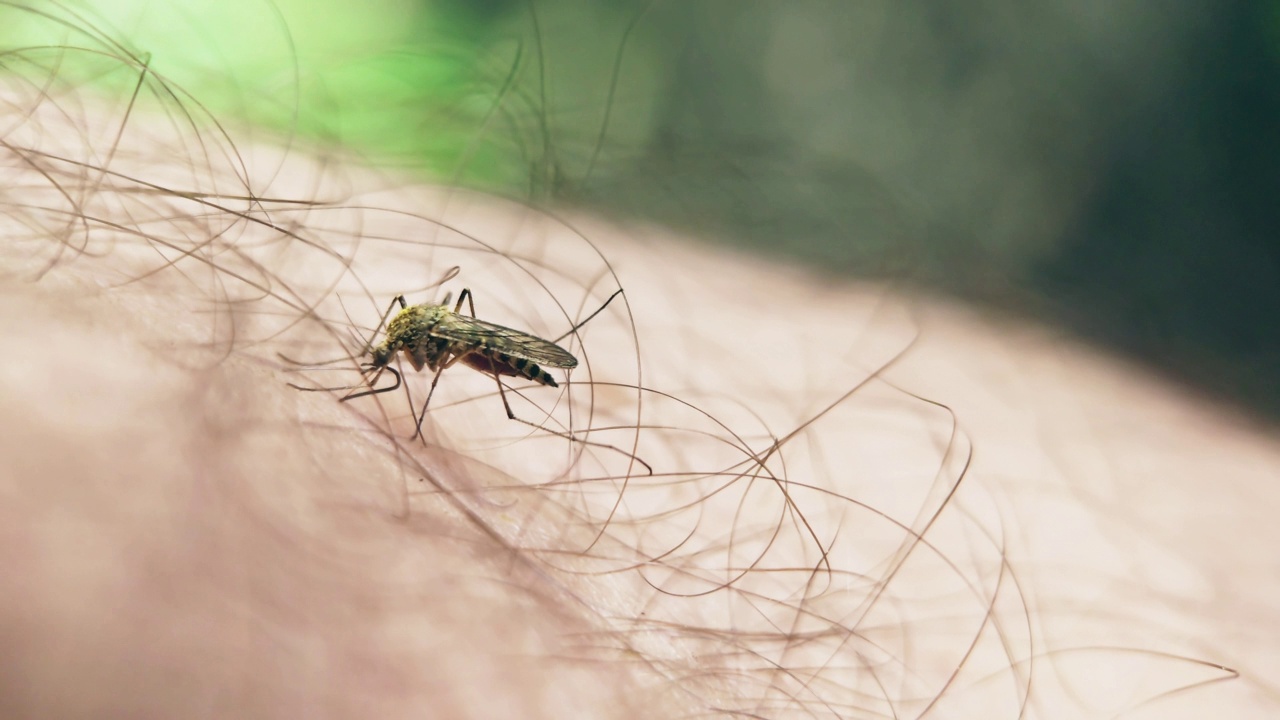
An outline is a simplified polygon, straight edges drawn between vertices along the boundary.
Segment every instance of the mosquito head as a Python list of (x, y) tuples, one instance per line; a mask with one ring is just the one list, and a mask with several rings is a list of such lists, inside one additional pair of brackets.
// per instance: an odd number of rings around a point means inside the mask
[(386, 344), (375, 346), (370, 349), (371, 361), (367, 366), (371, 368), (379, 368), (387, 366), (391, 359), (392, 351), (390, 347)]

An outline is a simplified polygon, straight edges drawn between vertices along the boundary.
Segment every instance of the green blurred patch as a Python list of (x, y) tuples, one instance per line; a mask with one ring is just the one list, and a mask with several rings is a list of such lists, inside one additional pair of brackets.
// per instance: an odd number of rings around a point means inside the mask
[[(157, 3), (152, 0), (96, 0), (90, 4), (40, 2), (0, 6), (0, 39), (7, 48), (26, 48), (25, 57), (44, 54), (42, 65), (66, 83), (99, 88), (111, 98), (132, 90), (144, 64), (154, 78), (181, 89), (223, 123), (355, 153), (380, 166), (413, 169), (438, 179), (524, 196), (550, 197), (587, 172), (598, 153), (596, 139), (612, 97), (613, 68), (626, 26), (645, 4), (621, 2), (605, 9), (585, 0), (485, 3), (462, 0), (372, 0), (362, 3), (296, 0), (229, 0), (195, 3)], [(632, 41), (629, 61), (621, 71), (623, 112), (612, 116), (606, 145), (638, 148), (650, 132), (655, 54)], [(101, 53), (97, 62), (65, 62), (68, 57), (83, 59)]]

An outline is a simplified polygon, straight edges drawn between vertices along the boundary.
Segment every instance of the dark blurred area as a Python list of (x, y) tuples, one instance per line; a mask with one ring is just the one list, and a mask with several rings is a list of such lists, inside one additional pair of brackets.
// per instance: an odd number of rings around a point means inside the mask
[(814, 266), (824, 273), (903, 280), (1058, 324), (1275, 418), (1280, 411), (1280, 203), (1280, 3), (1241, 0), (1213, 3), (1038, 0), (1021, 3), (948, 0), (865, 4), (846, 0), (643, 2), (608, 0), (491, 0), (461, 8), (496, 38), (516, 33), (527, 39), (518, 93), (534, 108), (519, 146), (530, 167), (529, 192), (535, 200), (574, 204), (659, 223)]
[(1110, 139), (1092, 191), (1065, 230), (1057, 253), (1032, 266), (1026, 284), (1057, 304), (1057, 316), (1081, 331), (1269, 413), (1280, 413), (1280, 142), (1280, 7), (1276, 3), (1222, 3), (1183, 51), (1181, 71), (1168, 89), (1119, 127)]

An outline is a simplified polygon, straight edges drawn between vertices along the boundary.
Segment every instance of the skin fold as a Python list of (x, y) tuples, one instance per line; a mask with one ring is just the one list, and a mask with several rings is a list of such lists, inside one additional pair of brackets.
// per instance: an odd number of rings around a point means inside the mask
[[(237, 153), (175, 154), (184, 125), (139, 113), (115, 142), (111, 163), (81, 151), (104, 138), (82, 116), (37, 113), (17, 125), (63, 139), (55, 152), (16, 129), (6, 137), (0, 432), (0, 646), (0, 715), (7, 717), (1127, 717), (1273, 717), (1280, 705), (1275, 683), (1280, 446), (1273, 429), (1058, 333), (886, 286), (838, 284), (641, 227), (622, 228), (588, 216), (559, 217), (484, 195), (427, 187), (265, 146), (236, 145)], [(288, 386), (359, 388), (358, 361), (391, 297), (433, 302), (469, 286), (480, 318), (561, 343), (581, 361), (558, 389), (505, 381), (519, 423), (507, 420), (492, 377), (460, 365), (445, 372), (417, 443), (411, 406), (399, 392), (338, 402), (350, 389), (303, 393)], [(621, 287), (625, 294), (572, 336), (559, 337)], [(432, 377), (401, 366), (416, 404)], [(231, 147), (229, 137), (202, 129), (208, 147)]]

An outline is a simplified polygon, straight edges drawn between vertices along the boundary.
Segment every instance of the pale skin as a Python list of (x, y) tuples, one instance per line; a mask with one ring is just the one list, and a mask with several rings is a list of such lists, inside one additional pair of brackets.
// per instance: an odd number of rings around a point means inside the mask
[[(461, 236), (369, 212), (339, 240), (367, 239), (347, 256), (361, 288), (306, 249), (299, 257), (244, 237), (209, 254), (168, 255), (120, 236), (109, 249), (100, 228), (77, 255), (74, 232), (7, 226), (3, 351), (0, 360), (0, 551), (1, 715), (8, 717), (869, 717), (1273, 717), (1280, 705), (1274, 683), (1280, 448), (1273, 429), (1046, 328), (993, 319), (950, 302), (816, 280), (800, 271), (723, 255), (669, 236), (577, 218), (581, 234), (518, 205), (402, 185), (379, 206), (448, 221), (495, 252), (448, 255)], [(352, 346), (337, 299), (365, 331), (396, 293), (436, 302), (446, 289), (428, 286), (457, 263), (475, 297), (476, 315), (553, 339), (622, 286), (626, 296), (564, 343), (583, 362), (558, 390), (509, 382), (514, 411), (526, 420), (595, 429), (586, 445), (509, 422), (489, 377), (460, 366), (447, 370), (416, 444), (410, 406), (396, 392), (340, 404), (340, 394), (294, 392), (286, 383), (302, 381), (274, 352), (323, 359)], [(316, 191), (317, 166), (293, 156), (271, 190), (276, 196)], [(277, 209), (259, 237), (313, 249)], [(150, 234), (200, 243), (213, 234), (148, 225)], [(64, 254), (50, 264), (51, 237), (65, 237)], [(135, 159), (130, 178), (163, 167)], [(331, 229), (339, 213), (304, 220)], [(653, 465), (653, 481), (629, 455)]]
[[(9, 282), (6, 286), (1, 550), (7, 572), (0, 598), (8, 648), (2, 700), (6, 716), (487, 717), (515, 712), (524, 717), (662, 717), (705, 710), (703, 692), (682, 693), (677, 678), (656, 681), (647, 666), (617, 658), (583, 661), (583, 636), (604, 632), (590, 607), (619, 589), (637, 591), (630, 579), (603, 576), (578, 582), (571, 592), (442, 504), (401, 512), (396, 465), (355, 432), (328, 434), (322, 448), (298, 416), (343, 418), (334, 396), (292, 394), (273, 370), (234, 359), (207, 369), (177, 368), (162, 358), (167, 312), (120, 309), (46, 283)], [(1122, 646), (1186, 654), (1238, 668), (1246, 677), (1173, 697), (1156, 706), (1163, 717), (1189, 717), (1226, 706), (1234, 717), (1264, 717), (1276, 707), (1264, 664), (1274, 631), (1275, 578), (1265, 571), (1276, 540), (1270, 514), (1280, 453), (1272, 436), (1235, 414), (1045, 331), (991, 323), (939, 303), (918, 311), (921, 344), (893, 374), (916, 392), (950, 404), (961, 417), (1006, 511), (1007, 527), (1025, 524), (1008, 550), (1027, 581), (1066, 569), (1090, 607), (1039, 589), (1031, 613), (1065, 622), (1100, 646), (1111, 632)], [(795, 323), (790, 299), (812, 292), (813, 283), (740, 263), (735, 282), (699, 282), (702, 271), (725, 262), (699, 250), (670, 250), (688, 263), (677, 283), (683, 326), (731, 347), (755, 323)], [(621, 240), (608, 246), (624, 276), (641, 333), (656, 332), (645, 309), (673, 292), (661, 270)], [(1027, 536), (1057, 516), (1058, 504), (1130, 533), (1113, 548), (1090, 541), (1042, 545)], [(801, 338), (831, 330), (822, 319), (845, 304), (855, 314), (882, 294), (826, 290), (814, 317), (789, 330)], [(1162, 548), (1154, 574), (1172, 573), (1161, 590), (1118, 581), (1116, 563), (1139, 572), (1149, 560), (1148, 543)], [(695, 366), (721, 352), (682, 336), (679, 357), (654, 360)], [(783, 301), (736, 317), (731, 308), (733, 288)], [(762, 373), (788, 377), (790, 371), (744, 349), (735, 357)], [(632, 356), (589, 345), (594, 364), (635, 362)], [(1111, 613), (1158, 620), (1133, 632)], [(869, 465), (892, 475), (895, 458), (887, 453)], [(1154, 661), (1138, 674), (1176, 673)], [(485, 296), (497, 306), (501, 285)]]

